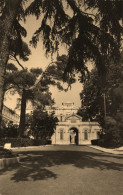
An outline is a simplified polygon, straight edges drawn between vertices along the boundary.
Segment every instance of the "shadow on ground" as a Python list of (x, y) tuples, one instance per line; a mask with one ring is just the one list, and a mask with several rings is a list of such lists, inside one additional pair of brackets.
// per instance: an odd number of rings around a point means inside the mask
[(50, 178), (54, 178), (55, 180), (58, 176), (50, 170), (48, 169), (54, 166), (63, 165), (71, 165), (81, 169), (88, 168), (90, 168), (102, 170), (115, 170), (119, 171), (123, 170), (123, 165), (121, 162), (121, 156), (116, 156), (106, 155), (105, 153), (95, 152), (74, 151), (65, 151), (59, 150), (61, 151), (39, 151), (23, 152), (19, 153), (21, 156), (21, 160), (20, 164), (12, 166), (13, 167), (3, 170), (0, 171), (0, 175), (7, 173), (5, 172), (13, 171), (13, 173), (11, 179), (15, 181), (16, 182), (34, 180), (32, 181), (40, 180), (44, 180)]

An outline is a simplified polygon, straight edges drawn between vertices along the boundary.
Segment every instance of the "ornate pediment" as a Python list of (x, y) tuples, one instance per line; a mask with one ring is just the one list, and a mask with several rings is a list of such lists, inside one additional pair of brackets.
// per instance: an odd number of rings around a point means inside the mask
[(65, 121), (71, 121), (71, 123), (75, 123), (77, 121), (82, 121), (82, 117), (80, 117), (80, 116), (76, 114), (74, 114), (67, 116), (65, 119)]

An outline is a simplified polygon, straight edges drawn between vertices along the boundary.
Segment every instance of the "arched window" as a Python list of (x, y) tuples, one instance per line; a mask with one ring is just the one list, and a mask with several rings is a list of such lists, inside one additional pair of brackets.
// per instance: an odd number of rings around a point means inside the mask
[(88, 133), (86, 129), (84, 132), (84, 140), (88, 140)]

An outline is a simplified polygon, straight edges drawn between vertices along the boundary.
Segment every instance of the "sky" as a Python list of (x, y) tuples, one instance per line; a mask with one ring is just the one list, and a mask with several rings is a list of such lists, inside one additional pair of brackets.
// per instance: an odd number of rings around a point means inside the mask
[[(42, 21), (38, 20), (38, 22), (34, 16), (30, 16), (29, 18), (28, 16), (26, 23), (22, 23), (22, 25), (26, 28), (27, 32), (27, 37), (23, 40), (28, 43), (31, 50), (31, 55), (29, 56), (29, 60), (26, 62), (20, 61), (23, 65), (23, 66), (28, 68), (29, 69), (33, 67), (34, 68), (38, 67), (43, 69), (44, 71), (51, 61), (51, 57), (46, 57), (45, 53), (45, 49), (43, 47), (41, 40), (39, 42), (37, 46), (37, 48), (32, 48), (34, 47), (30, 46), (29, 41), (30, 41), (33, 34)], [(67, 92), (60, 91), (55, 87), (50, 87), (50, 90), (52, 94), (52, 96), (55, 101), (55, 106), (59, 107), (60, 106), (62, 105), (62, 102), (74, 102), (74, 104), (78, 107), (80, 107), (81, 103), (79, 94), (82, 90), (82, 84), (77, 81), (76, 83), (71, 86), (71, 90), (70, 88)], [(13, 96), (8, 93), (7, 92), (5, 99), (4, 104), (10, 108), (13, 109), (15, 109), (17, 101), (18, 96), (19, 98), (18, 94), (17, 94)], [(65, 54), (67, 54), (67, 50), (62, 45), (60, 49), (59, 47), (59, 51), (60, 55)], [(56, 57), (56, 55), (55, 54), (54, 57), (54, 61)], [(17, 113), (20, 113), (18, 112), (20, 111), (16, 110)], [(29, 109), (28, 107), (27, 105), (27, 109)]]

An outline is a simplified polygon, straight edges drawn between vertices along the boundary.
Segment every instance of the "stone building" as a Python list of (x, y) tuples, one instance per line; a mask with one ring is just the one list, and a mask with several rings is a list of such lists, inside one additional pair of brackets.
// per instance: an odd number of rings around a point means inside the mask
[(50, 115), (53, 111), (59, 120), (58, 124), (56, 128), (55, 132), (52, 137), (52, 144), (59, 144), (63, 145), (76, 144), (78, 145), (91, 144), (91, 140), (96, 139), (98, 139), (98, 136), (101, 128), (97, 122), (89, 122), (91, 121), (86, 122), (85, 123), (79, 115), (77, 115), (78, 107), (74, 106), (74, 103), (66, 102), (68, 103), (62, 103), (62, 106), (60, 107), (47, 107), (47, 110)]
[(12, 121), (14, 125), (15, 124), (19, 124), (20, 118), (20, 116), (19, 115), (15, 113), (16, 112), (6, 106), (4, 104), (2, 112), (2, 117), (5, 123), (7, 124), (7, 123)]

